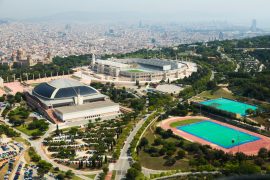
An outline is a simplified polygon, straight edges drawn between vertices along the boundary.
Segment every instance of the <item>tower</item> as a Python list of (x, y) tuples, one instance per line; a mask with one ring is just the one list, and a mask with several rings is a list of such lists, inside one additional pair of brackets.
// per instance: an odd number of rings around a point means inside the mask
[(219, 40), (224, 40), (224, 36), (223, 32), (220, 32), (219, 35)]
[(255, 32), (257, 31), (257, 23), (256, 19), (253, 19), (252, 22), (252, 24), (250, 28), (250, 31)]
[(51, 64), (53, 57), (52, 59), (52, 55), (49, 51), (46, 56), (46, 58), (49, 64), (50, 62)]
[(29, 56), (28, 54), (27, 59), (28, 66), (32, 66), (35, 65), (35, 64), (30, 54)]
[(24, 56), (23, 51), (24, 50), (20, 49), (18, 50), (17, 51), (17, 60), (20, 61), (23, 59), (23, 54)]
[(94, 53), (92, 53), (92, 58), (91, 65), (93, 68), (96, 62), (96, 58)]
[(3, 81), (2, 77), (0, 77), (0, 88), (4, 87), (4, 79)]

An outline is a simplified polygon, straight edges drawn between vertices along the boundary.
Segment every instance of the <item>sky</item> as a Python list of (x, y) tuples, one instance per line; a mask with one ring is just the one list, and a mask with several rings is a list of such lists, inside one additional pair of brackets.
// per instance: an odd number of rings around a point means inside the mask
[(258, 23), (263, 26), (270, 25), (270, 0), (0, 0), (0, 19), (4, 18), (23, 19), (48, 16), (60, 13), (69, 12), (79, 12), (102, 13), (134, 13), (138, 14), (138, 18), (143, 19), (148, 14), (154, 19), (161, 19), (169, 21), (173, 21), (186, 22), (191, 21), (195, 22), (202, 21), (212, 21), (214, 20), (241, 23), (241, 22), (250, 23), (252, 19), (257, 19)]

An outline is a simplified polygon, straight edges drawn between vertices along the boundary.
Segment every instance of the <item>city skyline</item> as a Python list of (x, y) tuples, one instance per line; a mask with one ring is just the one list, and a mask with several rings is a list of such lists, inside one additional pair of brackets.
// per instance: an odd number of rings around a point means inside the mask
[(136, 1), (116, 0), (111, 1), (105, 0), (92, 0), (88, 1), (82, 0), (59, 0), (55, 1), (51, 0), (46, 1), (42, 0), (38, 1), (30, 0), (18, 1), (20, 0), (0, 0), (0, 18), (9, 18), (23, 20), (44, 20), (44, 17), (49, 17), (62, 14), (64, 16), (71, 13), (76, 14), (84, 12), (93, 17), (88, 21), (93, 21), (94, 18), (98, 21), (102, 21), (109, 16), (111, 22), (144, 20), (142, 21), (179, 22), (193, 22), (216, 21), (226, 21), (245, 25), (250, 24), (252, 19), (257, 19), (259, 27), (270, 27), (268, 7), (270, 6), (270, 2), (266, 0), (261, 0), (257, 1), (251, 0), (239, 0), (236, 2), (232, 0), (206, 0), (202, 1), (194, 0), (185, 0), (181, 1), (173, 0), (168, 1), (158, 0), (150, 0), (144, 1), (140, 0)]

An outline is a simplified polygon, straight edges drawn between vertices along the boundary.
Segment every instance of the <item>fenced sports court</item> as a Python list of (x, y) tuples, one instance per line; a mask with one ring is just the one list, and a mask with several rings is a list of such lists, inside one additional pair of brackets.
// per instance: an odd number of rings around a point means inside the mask
[[(209, 145), (213, 148), (223, 150), (224, 152), (231, 153), (242, 152), (248, 155), (253, 155), (257, 154), (261, 147), (268, 148), (266, 149), (270, 150), (270, 138), (238, 127), (221, 122), (205, 117), (197, 116), (189, 116), (185, 117), (176, 117), (167, 119), (163, 121), (158, 125), (165, 130), (171, 129), (175, 135), (177, 135), (183, 138), (192, 142), (196, 142), (205, 145)], [(179, 121), (183, 121), (180, 126), (171, 126)], [(190, 120), (198, 119), (199, 121), (195, 122)], [(187, 124), (183, 123), (184, 121), (191, 122)]]
[(248, 104), (240, 102), (237, 101), (224, 98), (217, 98), (219, 99), (214, 99), (201, 102), (200, 103), (200, 104), (215, 108), (221, 110), (236, 114), (241, 114), (239, 115), (244, 116), (248, 113), (245, 112), (249, 109), (254, 110), (258, 109), (257, 106), (255, 106)]
[(260, 138), (241, 131), (233, 129), (229, 127), (207, 120), (203, 120), (199, 122), (186, 125), (177, 127), (177, 129), (181, 130), (187, 133), (191, 134), (200, 138), (227, 149), (243, 144), (255, 141), (260, 139)]

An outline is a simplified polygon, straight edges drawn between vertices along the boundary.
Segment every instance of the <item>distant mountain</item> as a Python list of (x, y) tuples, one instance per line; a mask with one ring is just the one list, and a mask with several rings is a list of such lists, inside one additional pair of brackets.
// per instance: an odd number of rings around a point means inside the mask
[(8, 20), (0, 19), (0, 24), (7, 24), (9, 21)]

